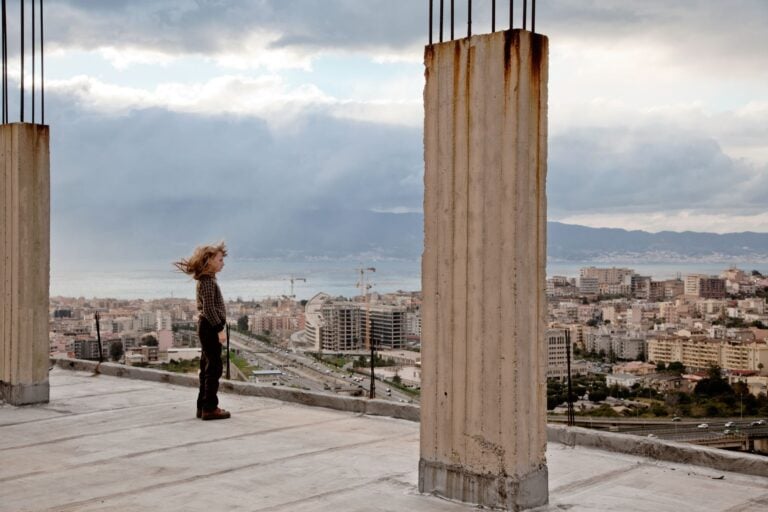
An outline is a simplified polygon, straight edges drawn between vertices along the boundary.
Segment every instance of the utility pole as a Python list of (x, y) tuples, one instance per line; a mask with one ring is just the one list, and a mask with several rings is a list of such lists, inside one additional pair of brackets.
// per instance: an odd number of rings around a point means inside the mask
[(573, 405), (572, 390), (571, 367), (571, 347), (570, 330), (565, 328), (566, 353), (567, 367), (567, 426), (575, 426), (575, 417)]
[(370, 335), (370, 307), (368, 291), (373, 286), (366, 281), (366, 272), (376, 272), (376, 268), (370, 267), (367, 268), (359, 268), (360, 278), (357, 285), (360, 288), (364, 298), (366, 312), (365, 323), (365, 346), (370, 349), (370, 371), (371, 369), (370, 383), (369, 398), (375, 398), (375, 374), (374, 370), (375, 366), (375, 343), (371, 342)]
[(99, 351), (99, 363), (103, 362), (103, 356), (101, 340), (100, 333), (100, 316), (98, 312), (96, 312), (94, 316), (95, 316), (95, 320), (97, 335), (97, 339)]

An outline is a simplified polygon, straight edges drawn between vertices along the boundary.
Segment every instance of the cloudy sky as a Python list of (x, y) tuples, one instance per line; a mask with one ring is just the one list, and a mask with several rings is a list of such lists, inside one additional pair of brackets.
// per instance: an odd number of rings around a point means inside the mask
[[(309, 254), (314, 243), (356, 252), (398, 247), (398, 237), (418, 237), (422, 227), (407, 228), (422, 208), (423, 49), (427, 33), (427, 1), (415, 0), (46, 0), (46, 122), (52, 125), (52, 230), (54, 259), (178, 254), (203, 241), (223, 238), (248, 255)], [(667, 0), (539, 0), (536, 28), (550, 37), (550, 153), (548, 186), (550, 219), (587, 225), (649, 230), (768, 231), (768, 34), (768, 1)], [(475, 0), (474, 33), (490, 29), (490, 1)], [(465, 1), (457, 0), (457, 23), (463, 30)], [(18, 63), (10, 61), (11, 83), (18, 78)]]

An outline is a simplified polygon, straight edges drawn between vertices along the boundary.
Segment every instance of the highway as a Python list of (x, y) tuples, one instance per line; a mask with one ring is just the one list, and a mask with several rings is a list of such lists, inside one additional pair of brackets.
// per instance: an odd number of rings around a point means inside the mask
[[(302, 354), (296, 347), (295, 339), (290, 343), (290, 349), (279, 348), (231, 330), (230, 340), (232, 347), (240, 350), (242, 356), (253, 365), (257, 365), (264, 369), (276, 369), (283, 372), (276, 385), (288, 386), (311, 391), (340, 393), (347, 395), (368, 396), (370, 385), (370, 373), (362, 374), (352, 374)], [(377, 379), (376, 384), (376, 398), (410, 403), (411, 397)]]

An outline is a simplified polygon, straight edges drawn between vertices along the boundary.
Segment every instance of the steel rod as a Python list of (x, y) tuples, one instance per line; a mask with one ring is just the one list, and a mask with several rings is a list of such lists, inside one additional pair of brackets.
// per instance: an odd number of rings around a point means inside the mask
[(523, 0), (523, 30), (526, 30), (527, 26), (527, 0)]
[(439, 42), (443, 43), (444, 23), (444, 0), (440, 0), (439, 24)]
[(536, 17), (536, 0), (532, 0), (532, 15), (531, 19), (532, 23), (531, 28), (532, 32), (535, 33), (536, 31), (535, 25)]
[(41, 124), (45, 125), (45, 110), (44, 87), (44, 34), (43, 11), (43, 0), (40, 0), (39, 8), (40, 14), (40, 60), (41, 76), (40, 80), (41, 94), (40, 107), (41, 105)]
[(472, 31), (472, 0), (468, 0), (468, 36), (466, 37), (471, 37)]
[(509, 29), (511, 30), (513, 29), (513, 25), (514, 5), (514, 0), (510, 0), (509, 5)]
[(36, 36), (35, 31), (36, 27), (35, 0), (32, 0), (32, 11), (31, 15), (32, 39), (32, 82), (31, 86), (32, 91), (31, 104), (31, 121), (33, 125), (35, 122), (35, 93), (36, 89), (35, 86), (36, 64)]
[(24, 52), (24, 26), (25, 22), (24, 13), (24, 0), (20, 0), (20, 72), (21, 70), (20, 79), (20, 122), (24, 123)]
[(492, 32), (495, 32), (496, 22), (496, 0), (492, 0)]
[(454, 23), (455, 13), (454, 4), (454, 0), (451, 0), (450, 9), (451, 20), (450, 29), (450, 39), (452, 40), (455, 38), (454, 33)]
[(1, 23), (2, 25), (2, 120), (3, 124), (8, 123), (8, 113), (7, 108), (8, 104), (7, 99), (8, 94), (7, 87), (7, 33), (6, 10), (6, 0), (2, 0), (1, 10), (2, 9), (1, 17), (2, 17)]
[(429, 0), (429, 16), (428, 14), (429, 21), (428, 25), (429, 41), (429, 45), (433, 45), (433, 0)]

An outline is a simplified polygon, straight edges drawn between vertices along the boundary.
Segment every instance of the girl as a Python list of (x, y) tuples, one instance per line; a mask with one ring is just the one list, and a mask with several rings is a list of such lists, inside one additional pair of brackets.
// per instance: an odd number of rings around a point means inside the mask
[(224, 268), (224, 258), (227, 254), (224, 242), (217, 245), (198, 246), (189, 259), (183, 259), (173, 264), (181, 271), (191, 276), (197, 281), (196, 290), (197, 309), (199, 313), (198, 326), (197, 330), (202, 350), (200, 361), (199, 390), (197, 401), (197, 417), (206, 420), (226, 419), (230, 417), (230, 413), (218, 407), (218, 399), (217, 394), (223, 367), (221, 357), (221, 347), (226, 341), (226, 334), (224, 330), (226, 323), (226, 313), (224, 301), (215, 276)]

